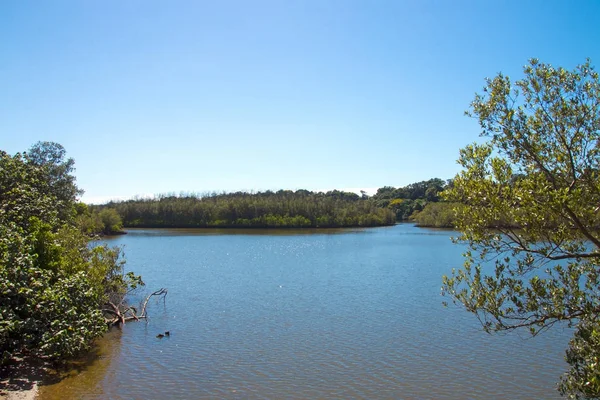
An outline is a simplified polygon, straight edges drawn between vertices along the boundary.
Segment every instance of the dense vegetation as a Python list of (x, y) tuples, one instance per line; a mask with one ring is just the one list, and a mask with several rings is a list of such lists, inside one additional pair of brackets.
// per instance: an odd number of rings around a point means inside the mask
[(0, 361), (3, 363), (18, 356), (33, 355), (56, 361), (72, 356), (88, 348), (92, 340), (102, 334), (108, 328), (101, 308), (108, 299), (123, 296), (131, 285), (142, 284), (138, 277), (124, 273), (120, 249), (89, 243), (89, 237), (77, 227), (77, 212), (83, 215), (85, 210), (76, 204), (76, 197), (82, 193), (75, 184), (72, 159), (65, 159), (65, 149), (57, 143), (42, 142), (33, 146), (29, 152), (12, 156), (0, 150)]
[(152, 199), (141, 199), (110, 203), (96, 207), (100, 213), (110, 210), (115, 210), (121, 218), (125, 227), (226, 227), (256, 228), (291, 227), (299, 228), (308, 227), (362, 227), (390, 225), (395, 223), (395, 215), (390, 209), (378, 207), (375, 203), (354, 193), (335, 191), (324, 193), (316, 193), (305, 190), (291, 191), (282, 190), (275, 192), (213, 194), (204, 196), (191, 195), (179, 196), (162, 196)]
[(535, 335), (563, 321), (576, 328), (565, 357), (570, 366), (559, 386), (560, 392), (572, 398), (600, 398), (600, 214), (600, 78), (588, 61), (570, 71), (533, 60), (524, 69), (524, 78), (513, 83), (508, 77), (501, 74), (487, 81), (483, 93), (472, 102), (470, 114), (479, 121), (486, 143), (469, 145), (460, 151), (459, 162), (463, 169), (443, 196), (462, 205), (457, 208), (456, 223), (461, 233), (459, 241), (468, 245), (463, 268), (454, 270), (451, 277), (444, 277), (443, 292), (478, 317), (488, 332), (524, 329)]
[(397, 221), (414, 221), (420, 226), (445, 227), (454, 227), (454, 203), (445, 203), (441, 197), (444, 190), (449, 189), (452, 185), (452, 180), (444, 181), (438, 178), (434, 178), (429, 180), (413, 183), (404, 187), (396, 188), (388, 186), (379, 189), (371, 199), (378, 207), (385, 207), (392, 210), (395, 213)]
[(107, 208), (101, 209), (90, 207), (83, 203), (77, 203), (75, 207), (76, 214), (75, 219), (75, 223), (83, 233), (91, 236), (96, 235), (114, 235), (124, 233), (122, 220), (118, 213), (113, 209)]
[(456, 223), (456, 215), (461, 204), (456, 202), (441, 202), (435, 202), (429, 203), (424, 207), (422, 211), (416, 211), (412, 214), (411, 219), (412, 221), (416, 222), (417, 226), (424, 227), (447, 228), (454, 228)]
[(250, 193), (241, 192), (204, 194), (160, 195), (155, 198), (138, 198), (133, 200), (112, 202), (105, 205), (80, 208), (78, 220), (83, 231), (110, 234), (119, 233), (123, 227), (182, 227), (265, 228), (340, 227), (392, 225), (395, 221), (415, 221), (419, 226), (454, 227), (455, 204), (446, 202), (441, 197), (443, 191), (451, 186), (452, 182), (436, 178), (397, 188), (389, 186), (381, 188), (370, 198), (364, 193), (360, 196), (354, 193), (335, 190), (324, 193), (304, 190), (291, 191), (285, 190)]

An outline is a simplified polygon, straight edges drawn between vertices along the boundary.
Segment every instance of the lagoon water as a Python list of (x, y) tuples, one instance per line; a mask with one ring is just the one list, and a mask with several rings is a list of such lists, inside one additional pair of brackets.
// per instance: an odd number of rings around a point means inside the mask
[[(441, 277), (462, 264), (461, 254), (464, 249), (450, 241), (451, 231), (420, 229), (408, 224), (391, 227), (358, 230), (302, 231), (284, 230), (227, 231), (207, 230), (130, 230), (128, 235), (109, 240), (111, 245), (124, 245), (128, 269), (142, 274), (149, 292), (165, 286), (169, 291), (165, 301), (150, 301), (148, 322), (133, 322), (103, 338), (87, 362), (62, 381), (40, 387), (40, 399), (455, 399), (560, 399), (554, 385), (567, 366), (562, 358), (571, 332), (558, 328), (531, 339), (527, 334), (486, 335), (474, 316), (454, 306), (444, 307), (440, 295)], [(171, 336), (159, 340), (155, 335), (170, 330)]]

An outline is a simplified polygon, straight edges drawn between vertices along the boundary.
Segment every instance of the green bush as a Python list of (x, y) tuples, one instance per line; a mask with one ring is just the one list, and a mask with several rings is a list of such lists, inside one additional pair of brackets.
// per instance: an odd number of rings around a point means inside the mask
[(418, 226), (427, 227), (450, 228), (454, 227), (455, 217), (454, 209), (460, 205), (456, 203), (436, 202), (434, 203), (428, 203), (422, 211), (417, 211), (411, 216), (411, 220), (415, 221)]
[[(74, 179), (71, 174), (73, 160), (63, 161), (64, 149), (58, 144), (41, 143), (35, 146), (32, 155), (10, 155), (0, 150), (0, 347), (1, 361), (28, 354), (58, 361), (88, 349), (92, 341), (108, 328), (101, 310), (104, 303), (113, 296), (122, 296), (130, 283), (142, 282), (138, 277), (124, 273), (120, 249), (103, 246), (89, 246), (89, 233), (94, 230), (95, 223), (84, 225), (81, 216), (91, 215), (85, 206), (76, 204), (76, 197), (80, 192), (74, 185)], [(114, 226), (119, 226), (115, 219), (107, 218)]]

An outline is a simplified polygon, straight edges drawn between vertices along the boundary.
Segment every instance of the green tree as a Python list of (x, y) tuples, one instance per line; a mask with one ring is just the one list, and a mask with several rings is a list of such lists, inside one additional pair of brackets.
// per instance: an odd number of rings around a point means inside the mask
[(89, 238), (76, 227), (75, 213), (86, 213), (86, 207), (74, 203), (78, 190), (71, 175), (72, 161), (64, 164), (62, 146), (52, 143), (41, 146), (49, 152), (10, 156), (0, 150), (0, 362), (25, 354), (60, 360), (74, 355), (88, 348), (92, 340), (108, 329), (103, 313), (103, 306), (114, 298), (121, 299), (128, 289), (142, 284), (141, 279), (130, 273), (124, 273), (120, 249), (89, 245)]
[(426, 205), (422, 211), (416, 211), (411, 217), (412, 220), (416, 222), (418, 226), (425, 227), (450, 228), (454, 227), (455, 209), (460, 204), (444, 202), (433, 202)]
[(105, 228), (104, 224), (96, 210), (92, 210), (85, 204), (80, 202), (75, 204), (75, 223), (79, 230), (85, 234), (89, 236), (101, 233)]
[(416, 182), (401, 188), (397, 188), (386, 186), (377, 190), (376, 194), (371, 197), (371, 201), (378, 207), (386, 207), (394, 211), (397, 221), (408, 221), (411, 217), (425, 208), (427, 204), (439, 201), (440, 194), (446, 186), (446, 182), (438, 178), (434, 178), (427, 181)]
[(58, 213), (55, 207), (55, 197), (47, 195), (50, 191), (50, 186), (43, 171), (39, 168), (27, 163), (25, 158), (18, 152), (15, 156), (11, 156), (5, 152), (0, 151), (0, 223), (14, 225), (15, 228), (27, 230), (29, 226), (29, 222), (32, 217), (36, 217), (46, 222), (57, 222)]
[(55, 198), (57, 202), (55, 206), (58, 210), (62, 218), (66, 219), (70, 217), (73, 210), (72, 207), (75, 202), (77, 197), (83, 194), (83, 190), (79, 189), (75, 183), (75, 178), (73, 174), (75, 161), (71, 158), (66, 158), (66, 151), (63, 146), (57, 143), (44, 141), (34, 144), (25, 155), (25, 157), (29, 164), (40, 168), (45, 173), (45, 180), (48, 184), (50, 192)]
[(528, 329), (534, 335), (563, 320), (576, 329), (566, 357), (572, 368), (562, 378), (560, 392), (574, 398), (600, 398), (600, 348), (599, 343), (600, 325), (597, 317), (600, 310), (600, 175), (600, 81), (589, 61), (570, 71), (533, 60), (524, 68), (524, 78), (513, 83), (503, 74), (487, 80), (483, 94), (476, 95), (468, 114), (477, 118), (487, 142), (468, 146), (460, 151), (459, 162), (463, 168), (445, 194), (446, 199), (462, 203), (464, 207), (457, 208), (457, 227), (462, 233), (457, 240), (468, 245), (464, 266), (443, 279), (443, 293), (479, 317), (486, 332), (507, 331), (522, 328)]
[(115, 209), (105, 208), (99, 211), (98, 215), (104, 227), (103, 229), (103, 233), (108, 234), (113, 234), (118, 233), (122, 231), (123, 225), (121, 218)]

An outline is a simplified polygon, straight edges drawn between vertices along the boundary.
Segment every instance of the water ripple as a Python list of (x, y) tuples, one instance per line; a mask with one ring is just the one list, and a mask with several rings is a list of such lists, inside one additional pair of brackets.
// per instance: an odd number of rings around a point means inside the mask
[[(121, 334), (106, 338), (101, 345), (106, 357), (75, 378), (42, 388), (41, 399), (65, 398), (114, 399), (348, 399), (503, 399), (560, 398), (553, 385), (565, 367), (562, 357), (570, 332), (555, 331), (528, 341), (517, 335), (491, 336), (484, 334), (473, 317), (455, 308), (443, 309), (439, 295), (441, 276), (462, 263), (460, 248), (451, 244), (448, 231), (420, 231), (407, 225), (348, 234), (324, 235), (218, 235), (178, 233), (173, 236), (144, 231), (119, 238), (116, 242), (125, 244), (130, 268), (143, 275), (149, 288), (169, 287), (167, 303), (151, 303), (149, 323), (128, 324)], [(156, 335), (169, 329), (172, 336), (157, 340)]]

